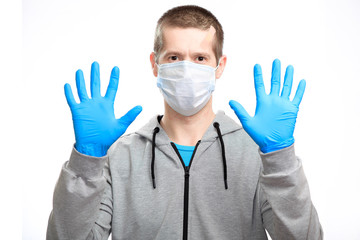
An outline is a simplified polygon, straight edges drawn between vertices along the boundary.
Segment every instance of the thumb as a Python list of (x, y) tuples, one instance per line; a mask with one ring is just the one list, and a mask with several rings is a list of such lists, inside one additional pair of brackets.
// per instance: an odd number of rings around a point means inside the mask
[(251, 118), (250, 116), (241, 104), (234, 100), (230, 100), (229, 104), (231, 108), (232, 108), (242, 124), (245, 125), (245, 122), (249, 120)]
[(130, 110), (123, 116), (119, 119), (118, 118), (118, 123), (124, 126), (126, 126), (126, 128), (132, 123), (141, 112), (142, 111), (142, 107), (139, 105), (137, 106), (136, 106)]

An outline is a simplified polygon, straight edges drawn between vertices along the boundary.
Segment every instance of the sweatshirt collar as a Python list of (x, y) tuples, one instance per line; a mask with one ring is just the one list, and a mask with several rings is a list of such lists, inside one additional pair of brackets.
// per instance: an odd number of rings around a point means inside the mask
[[(222, 136), (241, 129), (241, 125), (239, 124), (229, 117), (222, 111), (218, 111), (213, 121), (208, 128), (201, 140), (202, 142), (213, 141), (218, 137), (215, 127), (213, 125), (214, 122), (218, 122), (221, 130)], [(157, 118), (161, 115), (157, 115), (150, 119), (150, 120), (147, 124), (137, 131), (135, 132), (151, 141), (152, 141), (153, 132), (156, 127), (160, 128), (158, 134), (157, 132), (156, 143), (158, 145), (162, 145), (169, 144), (171, 141), (166, 133), (159, 123)]]

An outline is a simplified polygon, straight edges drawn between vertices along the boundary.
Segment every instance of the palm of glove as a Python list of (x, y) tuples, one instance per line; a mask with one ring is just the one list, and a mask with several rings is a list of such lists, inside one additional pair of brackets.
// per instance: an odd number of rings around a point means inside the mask
[(255, 65), (254, 70), (255, 89), (257, 98), (257, 104), (255, 114), (252, 118), (238, 102), (231, 100), (229, 104), (235, 112), (242, 124), (245, 130), (259, 146), (262, 152), (266, 153), (278, 150), (289, 146), (294, 143), (294, 138), (293, 136), (297, 115), (302, 97), (305, 90), (305, 81), (303, 80), (300, 82), (293, 101), (289, 101), (293, 78), (293, 67), (289, 65), (286, 70), (283, 89), (280, 97), (279, 95), (280, 85), (280, 61), (276, 59), (273, 63), (271, 86), (271, 91), (269, 95), (266, 94), (262, 77), (261, 69), (260, 65)]
[(290, 146), (294, 141), (293, 135), (298, 111), (297, 107), (289, 101), (285, 100), (280, 97), (265, 96), (263, 102), (257, 104), (256, 112), (254, 117), (243, 121), (242, 123), (246, 131), (260, 147), (263, 152), (268, 152), (269, 147), (283, 146)]
[(109, 146), (118, 138), (125, 132), (127, 126), (117, 123), (119, 122), (115, 119), (113, 102), (107, 99), (103, 98), (95, 99), (90, 99), (75, 106), (70, 110), (72, 111), (74, 128), (76, 140), (77, 143), (86, 144), (91, 144), (100, 143), (106, 146)]
[(80, 103), (76, 103), (75, 101), (69, 84), (65, 84), (65, 95), (72, 113), (75, 135), (76, 141), (75, 145), (77, 150), (82, 153), (93, 156), (103, 156), (111, 145), (125, 132), (128, 127), (135, 119), (142, 109), (141, 106), (137, 106), (132, 109), (120, 119), (116, 119), (114, 113), (114, 102), (117, 90), (119, 78), (119, 69), (115, 66), (112, 71), (108, 88), (105, 97), (102, 97), (100, 93), (100, 85), (99, 66), (97, 62), (93, 62), (91, 70), (91, 98), (89, 98), (86, 91), (84, 79), (82, 71), (78, 70), (76, 73), (76, 82)]

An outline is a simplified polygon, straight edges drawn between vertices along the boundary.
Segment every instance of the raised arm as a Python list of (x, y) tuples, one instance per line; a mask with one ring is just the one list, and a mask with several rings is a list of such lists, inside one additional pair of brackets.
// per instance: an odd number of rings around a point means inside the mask
[(291, 65), (287, 67), (282, 91), (280, 96), (280, 78), (281, 74), (280, 65), (280, 61), (277, 59), (273, 62), (270, 94), (266, 94), (260, 65), (256, 64), (254, 68), (254, 79), (257, 103), (255, 114), (252, 118), (243, 107), (237, 101), (230, 101), (230, 105), (241, 122), (245, 130), (258, 145), (261, 151), (260, 154), (263, 165), (263, 171), (260, 178), (262, 205), (262, 215), (264, 227), (267, 229), (273, 239), (282, 239), (286, 240), (295, 239), (323, 239), (323, 234), (317, 213), (311, 201), (309, 187), (302, 166), (301, 161), (295, 155), (293, 134), (300, 103), (302, 99), (305, 89), (305, 80), (300, 81), (294, 98), (291, 102), (289, 98), (292, 86), (294, 69)]
[(71, 155), (69, 161), (64, 164), (59, 178), (55, 188), (53, 200), (53, 210), (50, 216), (47, 231), (47, 239), (72, 239), (107, 239), (111, 231), (112, 207), (112, 198), (111, 177), (107, 162), (108, 162), (107, 150), (124, 132), (142, 110), (140, 106), (135, 107), (119, 119), (115, 119), (114, 110), (114, 101), (118, 87), (119, 75), (119, 69), (115, 66), (112, 71), (108, 88), (105, 97), (100, 96), (100, 84), (99, 67), (98, 63), (94, 62), (91, 68), (91, 98), (88, 97), (86, 90), (82, 70), (76, 71), (76, 82), (80, 103), (76, 103), (69, 84), (65, 84), (65, 92), (66, 98), (72, 113), (76, 143)]

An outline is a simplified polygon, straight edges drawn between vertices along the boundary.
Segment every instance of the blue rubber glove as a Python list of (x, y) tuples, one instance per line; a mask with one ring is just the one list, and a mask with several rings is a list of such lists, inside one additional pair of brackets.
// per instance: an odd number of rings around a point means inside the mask
[(291, 145), (294, 143), (294, 139), (293, 134), (300, 102), (301, 102), (305, 89), (306, 84), (305, 80), (301, 80), (298, 86), (295, 96), (292, 101), (289, 100), (293, 79), (293, 68), (290, 64), (286, 70), (281, 96), (279, 97), (281, 72), (279, 59), (274, 59), (272, 68), (271, 89), (270, 95), (266, 94), (260, 65), (256, 64), (254, 67), (254, 79), (257, 103), (255, 114), (252, 118), (243, 107), (242, 105), (232, 99), (229, 104), (241, 122), (244, 129), (258, 145), (263, 153), (267, 153), (282, 149)]
[(83, 73), (80, 69), (76, 73), (76, 84), (80, 101), (80, 103), (76, 102), (69, 84), (65, 84), (64, 88), (67, 101), (72, 113), (76, 141), (75, 148), (81, 153), (92, 156), (99, 157), (106, 155), (108, 148), (125, 132), (128, 127), (135, 119), (142, 110), (142, 106), (137, 106), (132, 109), (120, 119), (116, 119), (114, 113), (114, 102), (118, 86), (119, 78), (119, 70), (117, 66), (112, 69), (109, 85), (105, 97), (102, 97), (100, 91), (100, 85), (99, 64), (95, 61), (91, 67), (91, 98), (88, 97), (86, 90)]

